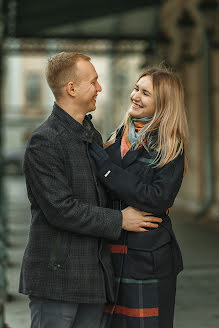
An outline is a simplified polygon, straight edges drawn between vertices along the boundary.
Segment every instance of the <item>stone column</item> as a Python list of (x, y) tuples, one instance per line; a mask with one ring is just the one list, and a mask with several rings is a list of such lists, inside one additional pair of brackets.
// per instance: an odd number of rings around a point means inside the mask
[(3, 9), (3, 1), (0, 1), (0, 328), (2, 328), (4, 324), (4, 304), (6, 297), (6, 282), (5, 275), (6, 253), (5, 243), (6, 237), (5, 239), (6, 227), (6, 221), (4, 207), (3, 179), (3, 159), (2, 152), (3, 136), (2, 109), (2, 79), (3, 73), (2, 64), (3, 60), (2, 55), (2, 49), (4, 38), (4, 32)]
[(200, 209), (200, 202), (204, 195), (203, 166), (203, 155), (202, 116), (201, 112), (202, 104), (202, 98), (201, 94), (202, 86), (202, 69), (201, 71), (202, 63), (200, 59), (197, 59), (192, 62), (185, 62), (181, 71), (182, 82), (185, 88), (185, 98), (186, 110), (189, 127), (189, 133), (190, 135), (188, 151), (189, 169), (188, 174), (184, 178), (181, 190), (175, 204), (194, 213), (198, 212)]
[(219, 48), (218, 43), (213, 50), (212, 59), (212, 68), (213, 66), (212, 75), (212, 101), (214, 117), (213, 128), (212, 126), (213, 132), (214, 142), (213, 146), (214, 156), (214, 169), (215, 191), (215, 202), (212, 207), (209, 214), (213, 219), (219, 220), (219, 112), (217, 106), (218, 108), (219, 100)]

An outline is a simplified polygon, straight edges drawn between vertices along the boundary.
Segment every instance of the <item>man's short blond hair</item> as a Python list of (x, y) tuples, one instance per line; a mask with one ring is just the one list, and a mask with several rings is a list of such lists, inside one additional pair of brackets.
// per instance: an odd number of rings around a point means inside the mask
[(49, 59), (46, 69), (46, 78), (49, 86), (54, 95), (55, 99), (59, 99), (62, 95), (62, 89), (68, 82), (72, 81), (76, 83), (80, 83), (80, 77), (78, 74), (76, 65), (77, 61), (81, 59), (83, 60), (90, 61), (90, 57), (80, 53), (70, 52), (62, 52)]

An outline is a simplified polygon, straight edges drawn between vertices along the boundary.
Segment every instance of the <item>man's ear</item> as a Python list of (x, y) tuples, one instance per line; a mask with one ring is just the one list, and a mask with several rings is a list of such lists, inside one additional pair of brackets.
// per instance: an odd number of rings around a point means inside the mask
[(75, 87), (75, 86), (74, 82), (71, 81), (67, 83), (66, 88), (67, 93), (71, 96), (75, 96), (75, 90), (76, 92)]

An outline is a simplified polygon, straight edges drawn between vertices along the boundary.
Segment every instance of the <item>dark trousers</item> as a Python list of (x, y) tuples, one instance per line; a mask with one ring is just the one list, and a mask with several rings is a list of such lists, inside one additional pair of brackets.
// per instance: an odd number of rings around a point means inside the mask
[(101, 319), (103, 312), (104, 304), (80, 304), (69, 302), (52, 300), (31, 296), (29, 296), (30, 300), (31, 320), (31, 328), (98, 328), (100, 324)]
[(175, 276), (173, 277), (168, 277), (161, 279), (159, 279), (159, 328), (173, 328), (174, 311), (175, 305), (176, 285), (176, 278)]

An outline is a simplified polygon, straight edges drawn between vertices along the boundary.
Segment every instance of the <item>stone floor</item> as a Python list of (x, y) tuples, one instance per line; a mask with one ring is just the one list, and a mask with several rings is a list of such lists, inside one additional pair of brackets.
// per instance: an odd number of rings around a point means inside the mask
[[(185, 270), (178, 276), (178, 284), (176, 301), (175, 322), (174, 328), (219, 328), (219, 258), (218, 254), (219, 246), (219, 231), (216, 225), (212, 226), (208, 221), (200, 222), (195, 218), (185, 214), (175, 212), (172, 217), (175, 232), (183, 253)], [(23, 178), (19, 178), (7, 178), (5, 181), (9, 204), (9, 213), (10, 245), (8, 251), (10, 259), (10, 265), (7, 272), (8, 280), (8, 291), (13, 296), (13, 300), (5, 304), (6, 316), (6, 321), (11, 328), (29, 328), (30, 326), (28, 303), (28, 298), (17, 293), (21, 260), (27, 239), (30, 219), (30, 215)]]

